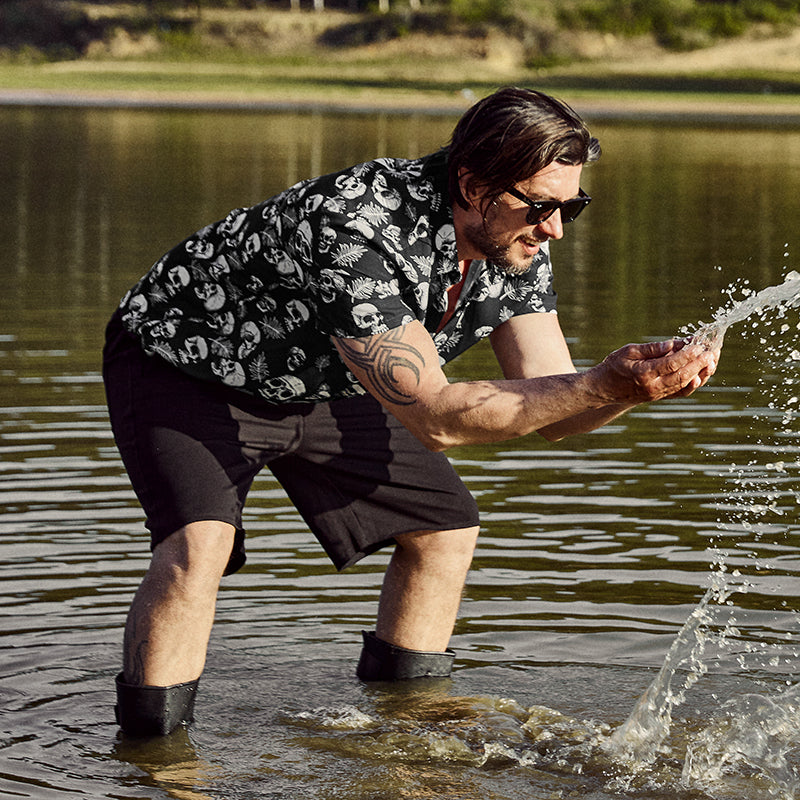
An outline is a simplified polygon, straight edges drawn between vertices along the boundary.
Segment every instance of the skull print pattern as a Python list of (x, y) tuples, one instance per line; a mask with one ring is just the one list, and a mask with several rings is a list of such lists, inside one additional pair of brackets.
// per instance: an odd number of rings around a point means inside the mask
[(431, 333), (443, 362), (450, 361), (514, 314), (552, 311), (556, 308), (548, 250), (544, 246), (527, 275), (511, 277), (488, 262), (473, 261), (458, 308), (441, 330), (437, 328), (447, 307), (447, 289), (460, 280), (452, 215), (447, 189), (446, 150), (417, 160), (378, 159), (329, 175), (304, 181), (257, 205), (231, 211), (224, 219), (205, 227), (165, 254), (122, 300), (119, 311), (126, 329), (140, 338), (146, 353), (165, 359), (188, 374), (246, 391), (272, 403), (319, 402), (365, 392), (343, 363), (330, 337), (356, 338), (380, 334), (418, 319)]

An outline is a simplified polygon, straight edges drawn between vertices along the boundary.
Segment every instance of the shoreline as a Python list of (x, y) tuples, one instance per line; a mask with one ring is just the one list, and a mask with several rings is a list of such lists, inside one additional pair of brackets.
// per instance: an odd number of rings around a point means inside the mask
[[(421, 114), (434, 116), (459, 115), (478, 98), (470, 92), (448, 96), (433, 96), (425, 92), (406, 91), (395, 95), (371, 91), (368, 98), (357, 96), (338, 96), (334, 93), (311, 93), (301, 98), (271, 93), (235, 96), (214, 92), (100, 91), (80, 90), (0, 89), (0, 107), (28, 107), (211, 111), (241, 113), (343, 113), (364, 114), (385, 113), (399, 115)], [(771, 97), (749, 99), (731, 98), (698, 99), (648, 93), (640, 97), (630, 95), (623, 97), (592, 96), (582, 89), (573, 99), (568, 91), (551, 92), (565, 99), (584, 117), (600, 121), (630, 121), (696, 124), (732, 124), (758, 126), (800, 127), (800, 99)]]
[[(521, 30), (494, 26), (474, 28), (452, 19), (445, 31), (433, 24), (379, 26), (382, 16), (330, 10), (306, 13), (285, 9), (198, 8), (195, 15), (186, 9), (161, 17), (135, 14), (136, 4), (102, 4), (70, 0), (71, 7), (84, 15), (90, 42), (79, 57), (36, 60), (35, 54), (0, 61), (0, 106), (171, 110), (175, 111), (459, 115), (480, 97), (503, 85), (526, 85), (563, 98), (588, 120), (800, 128), (800, 16), (792, 26), (752, 25), (739, 36), (714, 38), (689, 50), (667, 50), (652, 33), (632, 36), (560, 28), (554, 21), (538, 20), (532, 29), (549, 31), (552, 42), (526, 42)], [(541, 60), (550, 51), (554, 61)]]

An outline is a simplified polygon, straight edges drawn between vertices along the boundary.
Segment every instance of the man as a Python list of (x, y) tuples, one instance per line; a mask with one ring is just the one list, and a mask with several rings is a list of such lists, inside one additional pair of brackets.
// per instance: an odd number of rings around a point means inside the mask
[[(570, 107), (540, 93), (509, 87), (475, 104), (456, 125), (449, 148), (418, 160), (381, 159), (298, 184), (277, 196), (202, 229), (162, 257), (125, 297), (109, 326), (104, 371), (114, 434), (151, 530), (153, 559), (132, 604), (126, 626), (123, 671), (117, 678), (117, 716), (123, 730), (136, 734), (165, 733), (191, 718), (196, 686), (204, 664), (220, 578), (245, 562), (241, 510), (254, 475), (269, 466), (339, 570), (383, 546), (395, 545), (380, 597), (375, 632), (365, 633), (357, 674), (365, 681), (448, 675), (454, 655), (448, 646), (478, 531), (477, 507), (442, 452), (453, 446), (503, 440), (536, 431), (551, 440), (597, 428), (639, 403), (689, 394), (706, 382), (716, 369), (716, 354), (675, 341), (626, 346), (583, 374), (575, 372), (556, 313), (548, 246), (591, 200), (579, 187), (583, 166), (599, 157), (599, 145)], [(449, 383), (441, 366), (488, 335), (505, 379)]]

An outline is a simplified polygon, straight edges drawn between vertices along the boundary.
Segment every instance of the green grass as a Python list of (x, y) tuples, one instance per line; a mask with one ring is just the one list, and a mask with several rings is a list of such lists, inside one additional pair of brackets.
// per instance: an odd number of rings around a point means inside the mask
[[(406, 78), (389, 75), (379, 68), (369, 75), (355, 63), (333, 73), (301, 58), (289, 63), (279, 60), (269, 64), (252, 65), (139, 62), (118, 64), (107, 62), (25, 65), (0, 63), (0, 85), (9, 89), (153, 99), (178, 99), (184, 103), (216, 101), (299, 103), (330, 105), (359, 105), (379, 107), (464, 108), (471, 96), (480, 97), (496, 88), (496, 82), (473, 79), (453, 80), (431, 77)], [(608, 76), (554, 72), (548, 75), (522, 74), (513, 82), (536, 87), (566, 97), (613, 103), (670, 98), (675, 103), (719, 102), (733, 99), (751, 105), (756, 112), (800, 101), (800, 80), (767, 75), (674, 77)]]

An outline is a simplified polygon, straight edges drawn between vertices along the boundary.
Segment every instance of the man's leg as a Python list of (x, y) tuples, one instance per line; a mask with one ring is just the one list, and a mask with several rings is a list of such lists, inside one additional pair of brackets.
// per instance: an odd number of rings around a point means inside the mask
[(232, 525), (220, 522), (209, 521), (192, 523), (178, 530), (155, 547), (151, 564), (134, 598), (126, 623), (124, 645), (124, 676), (127, 683), (137, 685), (166, 686), (197, 679), (203, 670), (208, 642), (214, 617), (218, 587), (232, 549), (235, 531)]
[(412, 533), (396, 536), (397, 545), (384, 578), (379, 606), (376, 634), (382, 640), (407, 649), (429, 651), (444, 651), (447, 647), (455, 623), (465, 581), (471, 562), (478, 534), (478, 527), (453, 531)]
[(467, 573), (471, 563), (479, 527), (456, 530), (403, 534), (396, 537), (397, 545), (383, 582), (375, 634), (365, 634), (364, 647), (357, 672), (363, 680), (393, 680), (427, 676), (441, 677), (449, 675), (454, 655), (447, 647), (455, 622)]
[(117, 720), (126, 733), (145, 736), (166, 734), (182, 723), (191, 722), (197, 683), (204, 666), (207, 647), (215, 612), (217, 591), (233, 545), (235, 529), (227, 523), (209, 521), (190, 524), (178, 530), (155, 547), (151, 564), (133, 600), (125, 629), (123, 672), (117, 678)]

